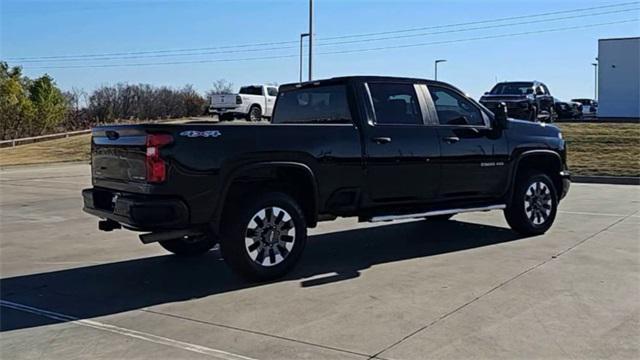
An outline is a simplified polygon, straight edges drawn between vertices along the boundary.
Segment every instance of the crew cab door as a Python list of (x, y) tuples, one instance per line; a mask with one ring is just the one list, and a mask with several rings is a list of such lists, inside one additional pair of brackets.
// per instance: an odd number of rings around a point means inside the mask
[(275, 103), (278, 93), (278, 89), (275, 87), (271, 86), (267, 86), (265, 90), (265, 108), (264, 115), (269, 117), (273, 115), (272, 114)]
[(429, 102), (434, 105), (429, 108), (435, 110), (437, 119), (437, 130), (441, 151), (442, 179), (440, 189), (440, 195), (442, 199), (453, 199), (496, 198), (503, 194), (507, 186), (508, 170), (507, 162), (508, 158), (507, 142), (502, 130), (492, 128), (489, 116), (478, 106), (463, 94), (452, 88), (437, 86), (428, 86)]
[(373, 206), (391, 203), (417, 203), (428, 202), (436, 197), (440, 180), (440, 174), (437, 159), (439, 155), (439, 147), (436, 129), (427, 125), (423, 90), (409, 82), (370, 82), (362, 85), (362, 97), (366, 110), (368, 119), (363, 125), (363, 139), (365, 155), (367, 192)]

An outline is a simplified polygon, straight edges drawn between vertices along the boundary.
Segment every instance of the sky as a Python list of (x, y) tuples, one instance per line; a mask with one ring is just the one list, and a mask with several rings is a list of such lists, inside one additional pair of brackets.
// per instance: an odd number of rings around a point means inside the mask
[[(524, 0), (457, 0), (445, 1), (369, 0), (315, 0), (314, 79), (348, 75), (383, 75), (434, 78), (434, 59), (447, 59), (439, 65), (438, 79), (451, 83), (477, 99), (498, 81), (513, 80), (538, 80), (546, 83), (553, 95), (562, 100), (594, 96), (594, 66), (598, 39), (640, 35), (640, 3), (629, 0)], [(217, 78), (231, 81), (236, 89), (242, 85), (275, 82), (280, 84), (297, 81), (299, 74), (299, 34), (308, 31), (308, 0), (164, 1), (155, 0), (103, 1), (96, 0), (70, 1), (0, 0), (0, 60), (22, 66), (25, 74), (33, 78), (48, 72), (62, 89), (78, 88), (90, 91), (99, 86), (120, 83), (145, 83), (178, 87), (190, 84), (203, 94)], [(139, 65), (168, 62), (173, 64)], [(553, 15), (537, 16), (544, 13), (558, 13)]]

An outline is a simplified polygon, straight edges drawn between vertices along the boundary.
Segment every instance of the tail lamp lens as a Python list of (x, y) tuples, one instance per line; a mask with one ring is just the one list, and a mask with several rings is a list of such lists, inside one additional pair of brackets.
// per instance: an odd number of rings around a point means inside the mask
[(166, 134), (148, 134), (146, 142), (146, 164), (147, 182), (154, 183), (160, 183), (166, 181), (166, 163), (160, 156), (160, 148), (173, 142), (173, 136)]
[(239, 95), (237, 95), (236, 98), (236, 104), (242, 104), (242, 97)]

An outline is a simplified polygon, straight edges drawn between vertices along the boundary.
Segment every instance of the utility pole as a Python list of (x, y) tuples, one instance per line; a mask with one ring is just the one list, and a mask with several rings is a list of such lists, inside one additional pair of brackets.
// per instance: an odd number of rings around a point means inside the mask
[(437, 59), (439, 60), (435, 60), (434, 65), (435, 68), (434, 73), (434, 79), (437, 80), (438, 76), (438, 64), (442, 62), (446, 62), (448, 60), (442, 59)]
[(309, 34), (307, 33), (304, 33), (300, 34), (300, 55), (299, 74), (299, 82), (302, 83), (303, 69), (303, 40), (304, 38), (309, 36)]
[(312, 73), (313, 51), (313, 0), (309, 0), (309, 29), (308, 33), (309, 39), (309, 49), (308, 70), (308, 80), (312, 82)]
[[(598, 63), (592, 63), (593, 67), (594, 65), (594, 100), (598, 101), (597, 100), (598, 96)], [(598, 58), (595, 59), (598, 60)]]

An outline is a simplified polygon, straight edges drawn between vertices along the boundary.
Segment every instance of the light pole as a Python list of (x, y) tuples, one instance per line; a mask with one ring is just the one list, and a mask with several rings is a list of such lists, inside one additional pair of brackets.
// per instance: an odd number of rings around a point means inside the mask
[(308, 34), (309, 40), (309, 44), (308, 75), (308, 80), (311, 81), (312, 79), (312, 72), (313, 50), (313, 0), (309, 0), (309, 29)]
[(303, 33), (301, 34), (300, 35), (300, 55), (299, 74), (299, 80), (300, 84), (302, 82), (303, 70), (303, 40), (304, 38), (309, 36), (309, 34), (307, 33)]
[[(598, 63), (596, 62), (597, 63), (592, 63), (592, 66), (594, 66), (594, 100), (598, 101), (597, 100), (598, 94)], [(595, 59), (598, 60), (598, 58)]]
[(434, 65), (435, 68), (434, 75), (436, 81), (438, 77), (438, 64), (442, 62), (446, 62), (448, 60), (442, 59), (437, 59), (439, 60), (435, 60)]

